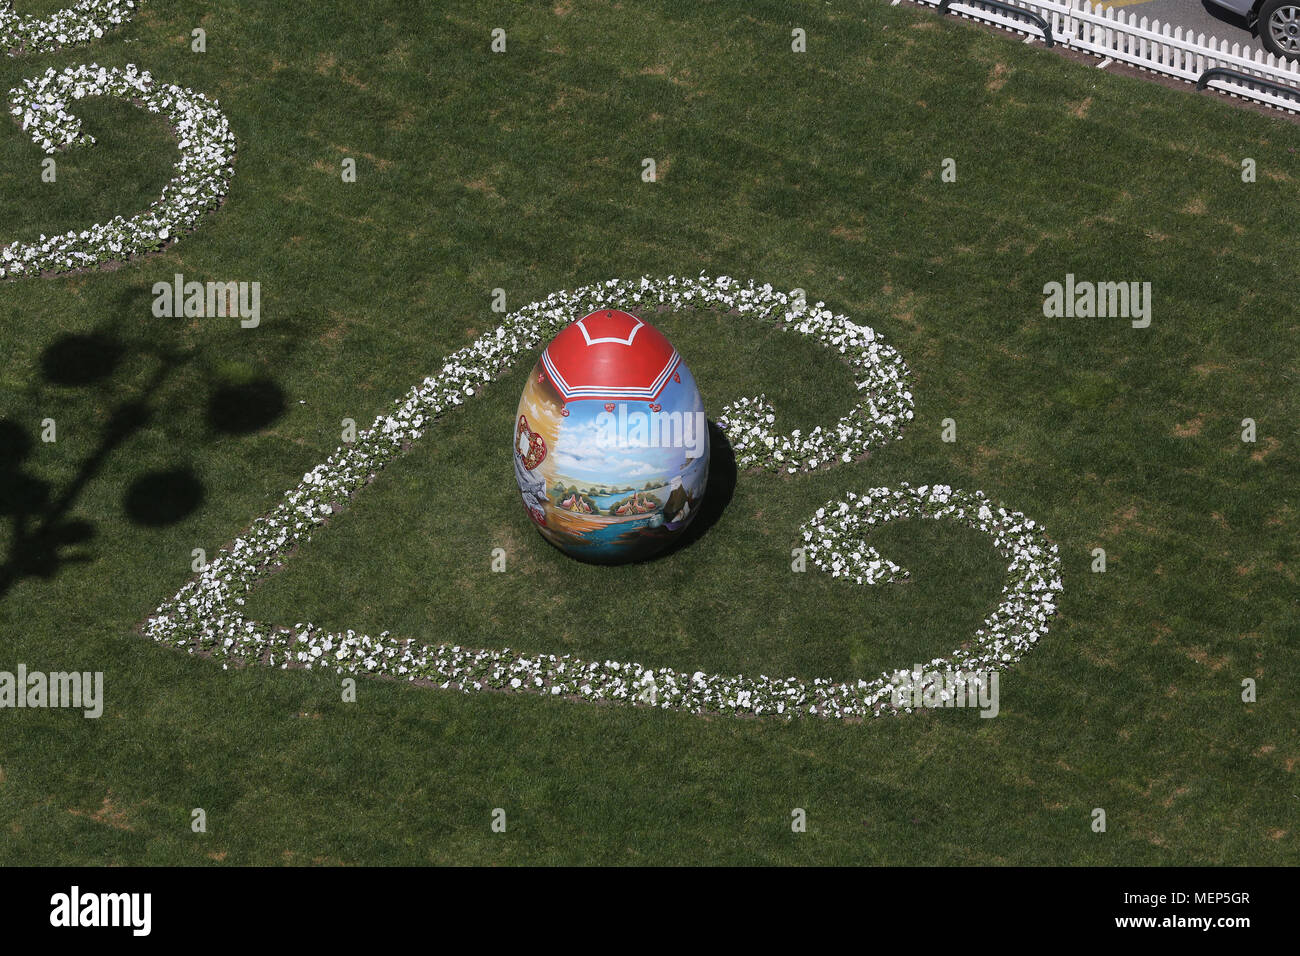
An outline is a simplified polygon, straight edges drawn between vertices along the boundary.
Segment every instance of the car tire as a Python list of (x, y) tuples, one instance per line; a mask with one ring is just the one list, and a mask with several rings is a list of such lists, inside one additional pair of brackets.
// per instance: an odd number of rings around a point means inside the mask
[(1259, 10), (1257, 21), (1259, 38), (1265, 49), (1276, 55), (1292, 59), (1300, 59), (1300, 0), (1265, 0)]

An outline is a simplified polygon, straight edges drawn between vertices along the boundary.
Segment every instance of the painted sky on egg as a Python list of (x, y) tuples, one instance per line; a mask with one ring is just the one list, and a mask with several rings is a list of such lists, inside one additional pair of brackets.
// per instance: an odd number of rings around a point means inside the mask
[[(567, 405), (570, 414), (560, 424), (556, 461), (556, 468), (571, 477), (589, 481), (603, 481), (611, 475), (645, 479), (680, 471), (687, 457), (687, 449), (683, 447), (652, 447), (648, 438), (633, 432), (626, 441), (611, 445), (602, 416), (618, 415), (618, 405), (613, 413), (607, 412), (604, 402), (593, 400), (580, 400)], [(628, 416), (645, 415), (652, 421), (663, 421), (660, 417), (676, 412), (684, 416), (704, 412), (703, 403), (690, 370), (682, 363), (675, 369), (681, 381), (670, 381), (658, 398), (662, 412), (647, 412), (645, 403), (618, 403), (626, 406)]]

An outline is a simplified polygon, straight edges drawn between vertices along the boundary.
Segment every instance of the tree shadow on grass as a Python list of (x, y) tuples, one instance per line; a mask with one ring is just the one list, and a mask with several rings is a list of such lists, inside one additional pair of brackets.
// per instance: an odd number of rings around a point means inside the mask
[[(87, 486), (98, 477), (107, 461), (130, 439), (165, 414), (169, 419), (202, 414), (213, 435), (249, 434), (265, 427), (284, 414), (286, 400), (280, 387), (265, 377), (235, 384), (215, 374), (198, 373), (210, 383), (205, 409), (185, 408), (184, 397), (190, 390), (165, 391), (166, 386), (199, 357), (194, 351), (183, 352), (158, 343), (155, 329), (132, 342), (106, 331), (66, 334), (53, 341), (40, 356), (41, 381), (28, 393), (33, 408), (46, 406), (50, 393), (75, 389), (86, 393), (86, 406), (108, 406), (108, 416), (93, 447), (75, 466), (73, 477), (58, 486), (34, 474), (39, 443), (32, 431), (13, 419), (0, 419), (0, 519), (10, 522), (9, 543), (0, 565), (0, 601), (24, 577), (51, 578), (66, 564), (93, 561), (91, 553), (76, 548), (95, 540), (95, 524), (71, 515)], [(126, 518), (141, 528), (161, 528), (177, 523), (200, 508), (206, 497), (204, 485), (192, 467), (183, 464), (148, 470), (134, 478), (123, 492), (122, 509)], [(143, 384), (123, 382), (126, 361), (149, 363)], [(138, 307), (147, 290), (128, 289), (119, 305), (123, 311)]]
[(42, 377), (51, 384), (68, 387), (84, 386), (109, 377), (118, 366), (122, 357), (122, 343), (113, 337), (101, 333), (73, 334), (62, 336), (46, 349), (41, 358)]
[(137, 525), (154, 528), (163, 527), (176, 523), (198, 509), (205, 499), (205, 488), (191, 467), (179, 467), (148, 472), (132, 482), (125, 495), (123, 505), (127, 516)]
[(207, 422), (215, 432), (233, 435), (249, 434), (263, 429), (283, 415), (285, 408), (285, 395), (277, 384), (268, 378), (260, 378), (246, 383), (223, 385), (214, 391), (208, 401)]
[(64, 561), (83, 562), (91, 559), (85, 554), (64, 554), (65, 549), (92, 540), (95, 534), (93, 525), (81, 519), (64, 519), (65, 508), (55, 499), (53, 484), (25, 473), (24, 467), (35, 446), (33, 437), (15, 421), (0, 419), (0, 516), (13, 523), (8, 559), (0, 567), (0, 599), (20, 577), (32, 576), (50, 578)]

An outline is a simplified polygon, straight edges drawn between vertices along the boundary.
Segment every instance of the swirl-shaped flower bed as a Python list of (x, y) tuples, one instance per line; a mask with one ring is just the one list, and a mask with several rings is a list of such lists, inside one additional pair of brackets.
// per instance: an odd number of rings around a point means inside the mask
[(236, 145), (227, 120), (216, 103), (193, 91), (169, 84), (155, 85), (150, 74), (129, 64), (124, 70), (89, 64), (56, 72), (53, 68), (10, 92), (10, 110), (39, 147), (51, 154), (67, 148), (94, 144), (94, 138), (82, 130), (81, 120), (69, 112), (73, 103), (92, 96), (117, 97), (166, 118), (174, 131), (180, 153), (172, 178), (147, 210), (131, 217), (116, 216), (111, 221), (30, 242), (15, 241), (0, 249), (0, 280), (95, 267), (111, 261), (121, 261), (154, 252), (196, 227), (203, 214), (219, 205), (229, 187)]
[[(820, 569), (858, 584), (890, 583), (908, 578), (909, 573), (879, 554), (866, 539), (871, 529), (887, 522), (906, 519), (952, 520), (990, 536), (998, 553), (1009, 562), (999, 605), (977, 630), (974, 639), (946, 656), (933, 659), (921, 671), (945, 670), (970, 684), (979, 684), (987, 674), (1014, 665), (1048, 630), (1048, 619), (1054, 615), (1062, 586), (1058, 548), (1047, 539), (1042, 527), (1024, 515), (993, 504), (981, 491), (965, 492), (943, 485), (911, 487), (904, 482), (898, 489), (878, 488), (820, 508), (802, 530), (808, 556)], [(893, 700), (912, 698), (917, 672), (903, 668), (865, 684), (842, 700), (850, 708), (894, 709)]]
[(83, 0), (45, 17), (25, 17), (16, 12), (10, 0), (0, 0), (0, 48), (12, 55), (52, 52), (64, 46), (86, 43), (102, 37), (109, 31), (128, 21), (134, 13), (137, 0)]

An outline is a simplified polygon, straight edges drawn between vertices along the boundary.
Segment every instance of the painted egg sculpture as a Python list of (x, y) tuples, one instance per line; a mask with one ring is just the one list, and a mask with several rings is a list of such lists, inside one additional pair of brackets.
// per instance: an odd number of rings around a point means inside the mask
[(652, 325), (625, 311), (602, 308), (565, 327), (546, 347), (523, 389), (515, 421), (513, 462), (525, 509), (548, 541), (575, 558), (599, 564), (642, 560), (669, 546), (695, 517), (704, 497), (709, 465), (709, 434), (703, 403), (692, 374), (668, 339)]

